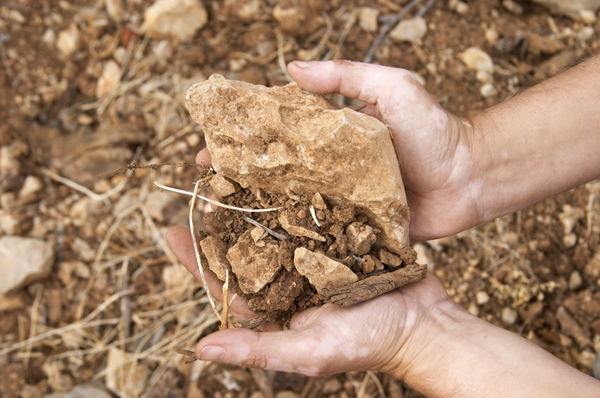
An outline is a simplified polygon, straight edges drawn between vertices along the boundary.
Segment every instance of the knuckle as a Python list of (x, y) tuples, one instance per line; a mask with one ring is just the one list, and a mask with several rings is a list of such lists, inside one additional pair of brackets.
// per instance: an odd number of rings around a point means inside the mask
[(254, 368), (266, 369), (268, 365), (267, 359), (264, 353), (260, 352), (252, 352), (246, 357), (242, 363), (243, 366)]

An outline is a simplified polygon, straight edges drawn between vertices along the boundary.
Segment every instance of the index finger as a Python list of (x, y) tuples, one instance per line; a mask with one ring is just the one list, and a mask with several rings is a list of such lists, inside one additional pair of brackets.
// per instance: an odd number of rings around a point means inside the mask
[(208, 150), (208, 148), (203, 148), (203, 149), (199, 151), (198, 155), (196, 157), (196, 163), (205, 167), (211, 167), (212, 163), (211, 156)]

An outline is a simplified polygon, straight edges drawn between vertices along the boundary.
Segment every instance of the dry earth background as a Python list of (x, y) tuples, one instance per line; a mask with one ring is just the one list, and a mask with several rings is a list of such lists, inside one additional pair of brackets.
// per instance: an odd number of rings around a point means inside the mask
[[(175, 347), (192, 349), (199, 338), (216, 330), (215, 318), (200, 287), (178, 263), (163, 238), (168, 225), (187, 225), (188, 199), (156, 190), (153, 181), (190, 190), (199, 173), (195, 168), (163, 166), (99, 178), (95, 176), (136, 161), (141, 164), (192, 161), (204, 145), (203, 134), (182, 107), (186, 88), (214, 73), (258, 84), (281, 85), (288, 81), (281, 65), (295, 59), (364, 59), (381, 28), (409, 4), (402, 0), (270, 0), (227, 0), (223, 1), (163, 0), (156, 5), (140, 0), (73, 1), (18, 0), (0, 2), (0, 231), (0, 296), (0, 323), (0, 397), (111, 397), (184, 397), (416, 397), (420, 395), (385, 374), (355, 372), (315, 379), (296, 375), (199, 362), (187, 366)], [(591, 373), (595, 352), (600, 349), (600, 183), (590, 183), (569, 192), (449, 238), (414, 245), (420, 257), (443, 282), (452, 298), (473, 314), (527, 338), (583, 372)], [(437, 0), (423, 16), (425, 21), (397, 30), (379, 44), (371, 62), (411, 69), (446, 109), (464, 117), (492, 105), (598, 51), (600, 44), (598, 15), (589, 11), (563, 16), (526, 0), (480, 0), (468, 2)], [(478, 67), (468, 67), (473, 60), (462, 52), (474, 46), (492, 57), (471, 50)], [(410, 18), (429, 3), (423, 0), (404, 17)], [(206, 206), (200, 203), (196, 215), (197, 229)]]

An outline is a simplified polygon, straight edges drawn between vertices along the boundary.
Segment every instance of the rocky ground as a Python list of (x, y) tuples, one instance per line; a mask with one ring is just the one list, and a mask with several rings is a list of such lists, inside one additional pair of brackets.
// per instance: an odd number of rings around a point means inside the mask
[[(359, 371), (319, 379), (199, 362), (187, 366), (175, 347), (191, 348), (200, 337), (218, 328), (204, 293), (176, 261), (163, 239), (168, 225), (187, 225), (188, 199), (156, 190), (153, 181), (190, 190), (200, 171), (186, 165), (205, 144), (202, 130), (193, 122), (183, 106), (187, 87), (215, 73), (257, 84), (280, 85), (289, 82), (282, 65), (294, 59), (366, 59), (379, 31), (409, 3), (401, 0), (289, 1), (230, 0), (199, 3), (192, 0), (163, 0), (155, 4), (134, 0), (77, 1), (17, 0), (0, 3), (0, 169), (0, 390), (3, 397), (123, 396), (250, 397), (414, 397), (421, 396), (387, 375)], [(449, 238), (413, 245), (419, 256), (443, 282), (452, 297), (473, 314), (523, 336), (586, 373), (591, 373), (595, 352), (600, 349), (600, 184), (590, 183), (569, 192)], [(446, 109), (463, 117), (493, 105), (599, 51), (598, 1), (571, 1), (572, 10), (552, 10), (528, 0), (479, 0), (470, 2), (437, 0), (420, 19), (407, 20), (376, 46), (371, 62), (411, 69)], [(166, 165), (96, 177), (132, 162)], [(196, 226), (201, 229), (206, 204), (197, 203)], [(427, 2), (423, 1), (405, 16), (412, 18)], [(584, 10), (582, 3), (596, 3), (596, 11)], [(352, 101), (334, 96), (333, 102), (350, 105)]]

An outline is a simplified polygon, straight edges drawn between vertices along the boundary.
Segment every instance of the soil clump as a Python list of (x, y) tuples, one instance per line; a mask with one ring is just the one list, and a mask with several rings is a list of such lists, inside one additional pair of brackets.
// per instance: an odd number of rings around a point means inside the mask
[[(327, 205), (327, 201), (321, 194), (288, 196), (284, 194), (269, 194), (260, 189), (255, 194), (249, 189), (241, 189), (221, 200), (226, 204), (251, 209), (278, 208), (275, 212), (247, 213), (221, 208), (204, 216), (203, 222), (214, 228), (215, 233), (202, 241), (204, 271), (213, 272), (217, 278), (224, 280), (224, 267), (231, 271), (229, 282), (230, 290), (245, 297), (251, 310), (266, 315), (265, 320), (285, 322), (296, 312), (329, 302), (341, 305), (352, 305), (390, 291), (404, 284), (420, 280), (426, 276), (426, 265), (416, 265), (416, 253), (408, 246), (395, 255), (375, 243), (380, 230), (369, 225), (369, 218), (351, 205)], [(248, 217), (267, 228), (248, 223)], [(313, 202), (319, 206), (313, 219), (311, 209), (315, 209)], [(215, 246), (221, 247), (218, 251), (204, 249)], [(274, 237), (266, 228), (278, 235)]]

